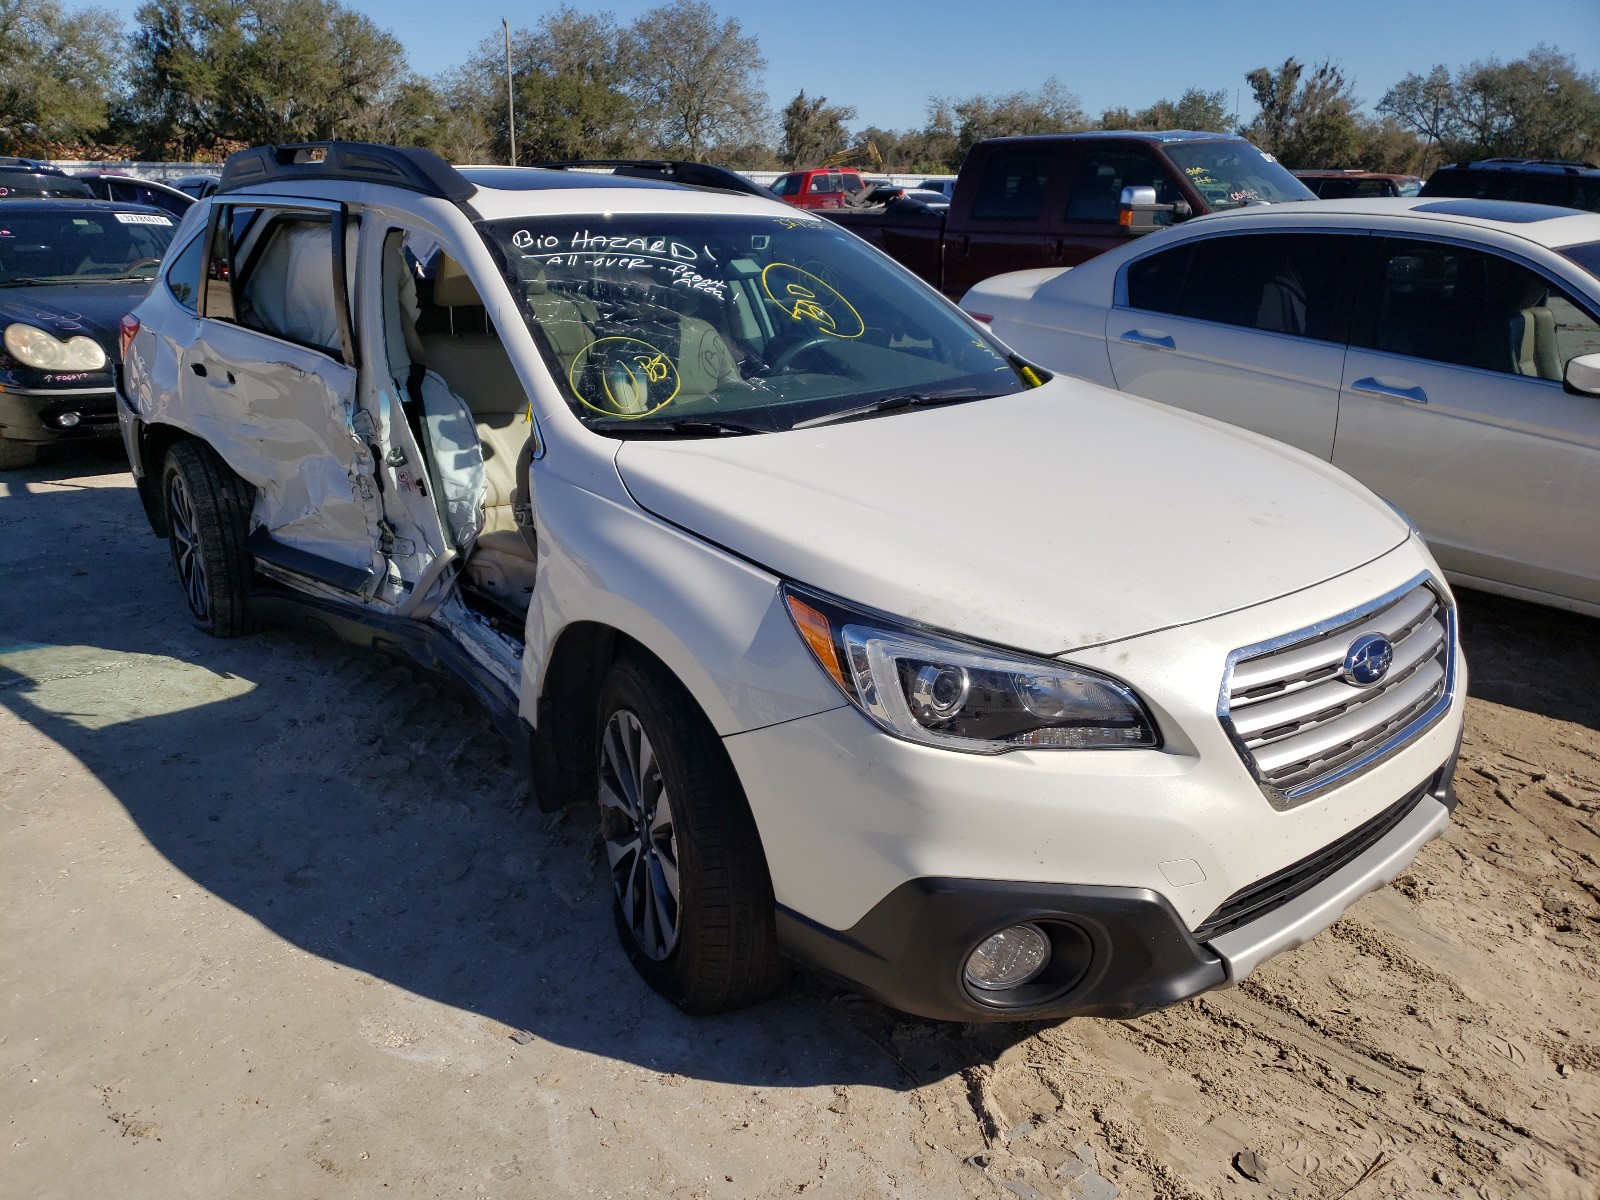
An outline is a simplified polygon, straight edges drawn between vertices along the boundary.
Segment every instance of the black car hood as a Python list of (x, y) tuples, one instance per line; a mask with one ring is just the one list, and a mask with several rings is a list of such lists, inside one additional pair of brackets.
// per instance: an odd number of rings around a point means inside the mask
[(149, 290), (152, 280), (141, 279), (129, 281), (93, 281), (25, 286), (0, 286), (0, 327), (13, 322), (22, 322), (47, 331), (64, 340), (77, 334), (95, 338), (113, 361), (118, 352), (118, 330), (121, 317), (132, 310)]

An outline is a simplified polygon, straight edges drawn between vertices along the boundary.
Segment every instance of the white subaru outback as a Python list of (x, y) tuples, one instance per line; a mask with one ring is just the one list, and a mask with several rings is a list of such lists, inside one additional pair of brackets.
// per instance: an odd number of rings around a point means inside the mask
[(169, 544), (193, 619), (219, 637), (295, 620), (457, 675), (527, 754), (540, 806), (597, 804), (622, 943), (649, 983), (691, 1012), (713, 1012), (763, 999), (795, 958), (913, 1013), (962, 1020), (1140, 1012), (1230, 983), (1329, 925), (1355, 899), (1394, 877), (1448, 824), (1465, 686), (1451, 593), (1405, 517), (1328, 464), (1259, 436), (1031, 367), (885, 256), (826, 221), (759, 197), (615, 176), (520, 168), (454, 169), (425, 151), (329, 143), (252, 149), (230, 158), (219, 191), (187, 214), (151, 293), (123, 323), (122, 430), (148, 517)]

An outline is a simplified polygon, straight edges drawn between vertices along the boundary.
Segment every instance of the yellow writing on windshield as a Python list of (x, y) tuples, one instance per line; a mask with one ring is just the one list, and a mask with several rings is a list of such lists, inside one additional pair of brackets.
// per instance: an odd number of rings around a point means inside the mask
[(765, 267), (761, 275), (763, 289), (770, 300), (793, 320), (809, 323), (825, 334), (843, 339), (862, 337), (866, 329), (864, 320), (852, 304), (837, 290), (819, 276), (788, 263), (776, 262)]
[(584, 406), (607, 417), (633, 419), (650, 416), (672, 402), (681, 388), (681, 379), (674, 361), (660, 348), (638, 338), (611, 335), (589, 343), (574, 357), (568, 371), (568, 381), (573, 393)]

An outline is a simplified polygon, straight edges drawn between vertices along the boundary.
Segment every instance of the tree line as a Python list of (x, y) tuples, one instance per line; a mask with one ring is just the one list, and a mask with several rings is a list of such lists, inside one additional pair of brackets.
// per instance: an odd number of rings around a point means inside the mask
[[(514, 111), (517, 161), (604, 157), (677, 156), (752, 169), (798, 167), (848, 152), (859, 165), (931, 173), (954, 172), (970, 145), (984, 137), (1106, 128), (1238, 131), (1291, 167), (1347, 167), (1420, 173), (1444, 161), (1506, 155), (1584, 159), (1600, 144), (1600, 77), (1549, 45), (1509, 63), (1494, 59), (1412, 73), (1382, 94), (1369, 116), (1342, 66), (1330, 60), (1262, 66), (1244, 76), (1254, 113), (1231, 112), (1226, 91), (1194, 88), (1141, 109), (1116, 108), (1093, 116), (1060, 80), (1009, 93), (929, 97), (922, 127), (900, 130), (859, 123), (857, 108), (802, 91), (774, 112), (762, 85), (766, 64), (757, 39), (704, 0), (671, 0), (623, 25), (612, 14), (559, 7), (528, 27), (489, 33), (466, 62), (431, 79), (413, 72), (397, 37), (339, 0), (145, 0), (130, 31), (106, 9), (65, 7), (59, 0), (0, 0), (0, 153), (58, 157), (210, 160), (246, 145), (340, 137), (425, 146), (456, 162), (508, 161)], [(508, 37), (512, 83), (508, 106), (506, 67)]]

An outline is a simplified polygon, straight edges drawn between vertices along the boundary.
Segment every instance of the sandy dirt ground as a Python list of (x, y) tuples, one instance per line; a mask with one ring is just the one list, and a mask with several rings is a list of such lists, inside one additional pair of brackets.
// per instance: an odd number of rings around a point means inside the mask
[(1137, 1021), (967, 1027), (912, 1020), (804, 976), (773, 1004), (722, 1019), (687, 1020), (639, 983), (615, 944), (589, 815), (548, 818), (522, 808), (506, 751), (473, 705), (414, 669), (289, 631), (218, 643), (188, 626), (164, 544), (150, 536), (118, 457), (77, 451), (0, 478), (0, 1039), (0, 1197), (542, 1197), (1208, 1197), (1597, 1197), (1600, 1177), (1600, 623), (1468, 593), (1461, 600), (1473, 681), (1455, 824), (1395, 885), (1362, 901), (1333, 929), (1245, 982)]

